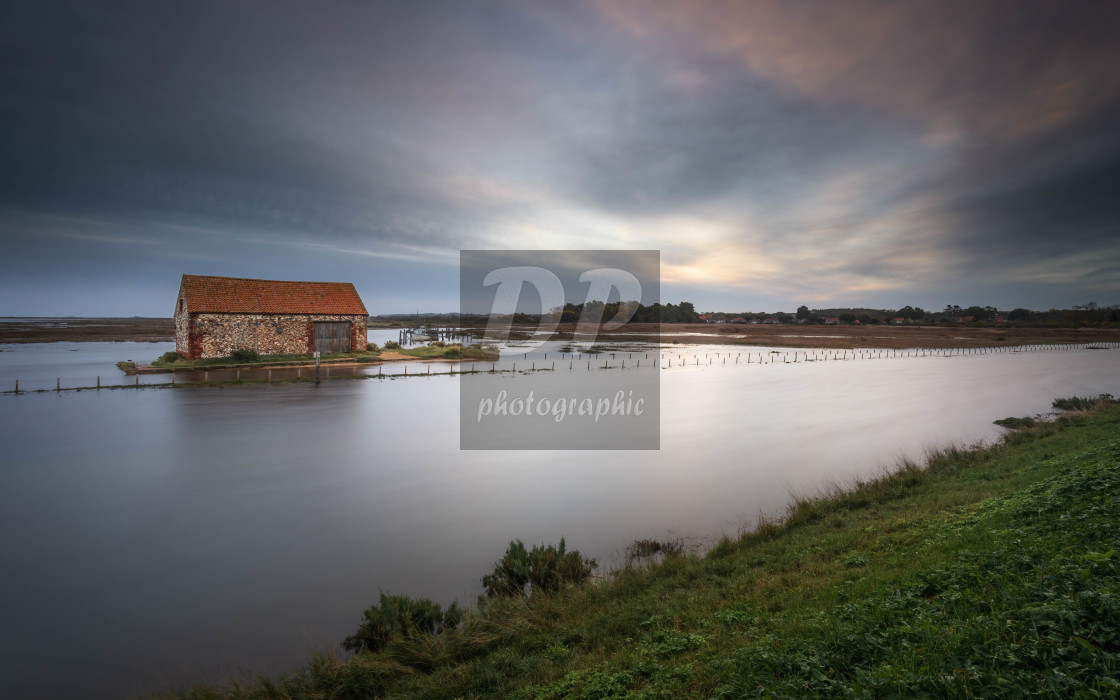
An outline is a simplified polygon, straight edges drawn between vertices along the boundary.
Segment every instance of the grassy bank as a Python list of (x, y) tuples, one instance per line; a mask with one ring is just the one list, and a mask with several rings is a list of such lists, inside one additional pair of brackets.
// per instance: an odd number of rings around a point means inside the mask
[(420, 359), (438, 359), (492, 361), (498, 359), (498, 353), (495, 347), (489, 346), (475, 345), (463, 346), (459, 344), (446, 344), (438, 341), (429, 344), (405, 348), (399, 347), (391, 351)]
[(638, 561), (596, 583), (550, 593), (494, 599), (440, 635), (394, 635), (379, 653), (316, 657), (304, 670), (278, 680), (257, 679), (218, 689), (198, 688), (176, 697), (197, 698), (523, 697), (538, 698), (987, 695), (1114, 696), (1120, 689), (1120, 510), (1120, 406), (1104, 403), (1011, 433), (1002, 444), (982, 449), (949, 448), (930, 454), (924, 464), (902, 463), (899, 471), (846, 492), (794, 504), (785, 520), (721, 542), (705, 556), (669, 556), (658, 562)]
[[(127, 373), (153, 373), (173, 371), (263, 368), (284, 365), (315, 365), (315, 359), (312, 353), (262, 355), (252, 359), (240, 359), (233, 357), (203, 358), (188, 361), (170, 352), (153, 361), (150, 367), (139, 367), (132, 363), (118, 363), (118, 367)], [(336, 353), (322, 353), (320, 359), (322, 364), (337, 363), (372, 363), (380, 360), (379, 352)]]

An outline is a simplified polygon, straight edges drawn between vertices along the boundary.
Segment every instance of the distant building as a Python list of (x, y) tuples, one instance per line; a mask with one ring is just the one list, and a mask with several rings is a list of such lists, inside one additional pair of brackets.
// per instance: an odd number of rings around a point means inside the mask
[(830, 325), (836, 325), (840, 324), (840, 317), (830, 317), (825, 319), (825, 324)]
[(366, 349), (368, 314), (352, 283), (278, 281), (205, 276), (183, 275), (174, 314), (177, 353), (188, 359), (223, 357), (238, 349), (249, 349), (263, 355), (320, 352), (352, 352)]

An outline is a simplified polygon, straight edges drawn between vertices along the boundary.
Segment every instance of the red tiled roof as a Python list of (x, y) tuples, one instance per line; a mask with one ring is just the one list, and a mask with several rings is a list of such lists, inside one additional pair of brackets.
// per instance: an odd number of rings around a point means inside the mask
[(220, 313), (369, 315), (352, 283), (281, 281), (205, 276), (183, 275), (181, 287), (189, 312)]

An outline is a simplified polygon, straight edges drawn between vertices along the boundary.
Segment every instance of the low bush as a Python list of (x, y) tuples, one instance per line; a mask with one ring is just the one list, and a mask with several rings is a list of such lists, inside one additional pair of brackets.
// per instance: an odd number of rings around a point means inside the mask
[(1037, 426), (1039, 422), (1036, 418), (1026, 417), (1010, 417), (993, 421), (993, 423), (1002, 427), (1013, 430), (1017, 430), (1033, 428)]
[(658, 555), (667, 556), (680, 556), (684, 551), (684, 543), (682, 539), (678, 538), (664, 541), (653, 539), (641, 539), (633, 541), (626, 549), (626, 556), (628, 560), (641, 559)]
[(567, 585), (583, 583), (589, 579), (597, 563), (594, 559), (585, 558), (578, 550), (566, 551), (565, 539), (561, 538), (559, 545), (535, 545), (528, 551), (520, 540), (512, 540), (503, 558), (496, 564), (492, 573), (483, 577), (482, 581), (486, 595), (491, 598), (527, 594), (535, 590), (546, 592), (558, 590)]
[(123, 372), (127, 374), (131, 374), (135, 373), (137, 369), (137, 365), (134, 361), (128, 360), (130, 361), (120, 361), (116, 363), (117, 368)]
[(357, 631), (342, 642), (342, 647), (352, 652), (378, 652), (394, 637), (406, 638), (424, 635), (431, 636), (438, 634), (445, 628), (454, 628), (462, 621), (463, 612), (456, 602), (451, 603), (445, 612), (440, 605), (425, 598), (414, 599), (406, 595), (387, 595), (381, 592), (379, 602), (363, 612), (363, 621)]
[(174, 351), (170, 351), (164, 353), (153, 362), (153, 365), (158, 366), (163, 366), (173, 364), (183, 359), (179, 353)]
[(1093, 408), (1099, 403), (1108, 403), (1114, 400), (1110, 394), (1102, 394), (1097, 397), (1083, 397), (1075, 396), (1055, 399), (1052, 403), (1052, 407), (1059, 410), (1068, 411), (1085, 411)]
[(371, 342), (367, 344), (367, 349), (366, 347), (367, 352), (379, 352), (379, 348), (377, 344)]
[(398, 349), (401, 347), (399, 343), (395, 341), (386, 341), (384, 345), (384, 349), (389, 350), (393, 350)]
[(481, 360), (494, 361), (499, 358), (499, 352), (496, 346), (492, 345), (476, 345), (465, 346), (461, 348), (459, 355), (461, 359)]
[(231, 360), (239, 362), (255, 362), (260, 360), (260, 354), (253, 350), (244, 348), (232, 350), (229, 356)]

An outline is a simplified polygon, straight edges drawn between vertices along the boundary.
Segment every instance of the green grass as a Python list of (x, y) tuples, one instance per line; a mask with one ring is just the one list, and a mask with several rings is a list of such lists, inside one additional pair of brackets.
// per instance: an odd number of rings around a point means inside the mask
[(753, 532), (725, 538), (704, 556), (668, 556), (655, 563), (632, 564), (595, 583), (543, 594), (496, 599), (469, 613), (458, 627), (434, 636), (395, 637), (379, 653), (317, 656), (302, 670), (278, 679), (254, 679), (184, 692), (182, 698), (251, 698), (472, 697), (561, 698), (807, 696), (977, 696), (1114, 697), (1120, 687), (1120, 463), (1120, 405), (1098, 402), (1091, 410), (1009, 433), (1000, 445), (978, 449), (951, 447), (928, 454), (925, 463), (903, 462), (898, 471), (849, 490), (794, 503), (783, 521), (764, 523)]
[[(152, 363), (152, 367), (163, 369), (173, 369), (177, 371), (185, 371), (197, 369), (215, 369), (265, 367), (273, 365), (306, 364), (314, 365), (315, 361), (313, 355), (309, 353), (301, 354), (286, 354), (264, 355), (253, 362), (237, 361), (229, 357), (213, 358), (205, 358), (193, 360), (180, 359), (173, 362), (167, 361), (163, 356)], [(320, 358), (320, 362), (373, 362), (378, 360), (380, 356), (378, 352), (359, 352), (355, 353), (323, 353)]]
[(457, 344), (438, 344), (432, 344), (393, 350), (396, 352), (421, 359), (458, 359), (488, 361), (496, 360), (498, 356), (497, 350), (491, 346), (476, 345), (464, 346)]

